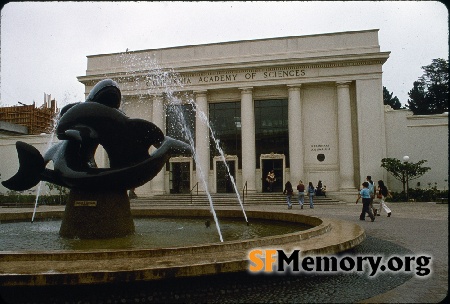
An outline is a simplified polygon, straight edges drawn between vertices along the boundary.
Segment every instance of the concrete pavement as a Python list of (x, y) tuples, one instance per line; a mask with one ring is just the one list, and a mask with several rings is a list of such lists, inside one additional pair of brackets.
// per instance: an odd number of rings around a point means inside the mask
[(361, 211), (362, 205), (353, 203), (334, 205), (316, 206), (314, 210), (308, 208), (300, 210), (299, 206), (294, 205), (293, 212), (299, 212), (320, 217), (332, 217), (358, 223), (365, 229), (367, 235), (395, 243), (410, 250), (416, 254), (427, 254), (432, 256), (432, 275), (428, 278), (422, 279), (415, 276), (404, 284), (387, 292), (363, 301), (367, 303), (437, 303), (443, 300), (448, 293), (448, 204), (441, 204), (421, 202), (401, 202), (393, 203), (387, 202), (393, 214), (388, 219), (387, 214), (383, 211), (381, 216), (377, 216), (373, 224), (368, 217), (365, 222), (359, 221), (359, 215)]

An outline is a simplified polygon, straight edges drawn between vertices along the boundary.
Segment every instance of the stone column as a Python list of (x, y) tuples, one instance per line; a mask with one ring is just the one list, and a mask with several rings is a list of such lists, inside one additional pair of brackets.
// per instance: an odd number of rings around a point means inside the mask
[(248, 87), (246, 88), (240, 88), (241, 92), (241, 120), (242, 152), (242, 180), (243, 186), (247, 181), (247, 190), (250, 192), (256, 192), (256, 174), (255, 176), (256, 164), (255, 139), (255, 123), (254, 104), (252, 92), (252, 87)]
[[(165, 117), (164, 103), (164, 99), (162, 95), (156, 95), (153, 97), (152, 108), (153, 106), (152, 117), (152, 122), (163, 131), (164, 134), (166, 134), (165, 125), (166, 115)], [(165, 193), (165, 166), (161, 170), (152, 180), (152, 188), (153, 194), (161, 194)]]
[(205, 183), (207, 188), (209, 188), (210, 155), (209, 154), (209, 134), (208, 121), (204, 121), (205, 119), (209, 120), (209, 115), (207, 99), (207, 91), (195, 91), (196, 113), (195, 140), (195, 152), (197, 156), (196, 171), (197, 178), (199, 191), (205, 191)]
[(302, 139), (303, 139), (302, 116), (300, 89), (300, 84), (296, 85), (288, 86), (288, 123), (289, 145), (290, 173), (290, 180), (293, 185), (297, 184), (300, 179), (305, 180), (303, 167), (304, 157)]
[(337, 91), (338, 113), (338, 125), (339, 147), (339, 156), (340, 178), (340, 191), (355, 189), (354, 178), (353, 149), (351, 121), (350, 93), (349, 88), (350, 82), (337, 82)]

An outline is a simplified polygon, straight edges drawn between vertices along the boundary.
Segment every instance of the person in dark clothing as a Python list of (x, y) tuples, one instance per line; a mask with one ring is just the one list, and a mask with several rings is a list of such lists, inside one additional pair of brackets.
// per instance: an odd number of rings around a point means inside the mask
[(305, 195), (305, 186), (301, 180), (300, 180), (297, 186), (298, 194), (298, 202), (301, 207), (302, 210), (303, 208), (304, 201)]
[(285, 188), (283, 192), (286, 196), (286, 200), (288, 205), (288, 209), (292, 209), (292, 205), (291, 200), (293, 192), (293, 188), (291, 183), (289, 182), (291, 181), (287, 181), (285, 185)]
[(363, 189), (361, 189), (357, 200), (356, 201), (356, 205), (361, 197), (362, 199), (363, 204), (362, 211), (360, 216), (360, 220), (365, 220), (365, 214), (367, 213), (371, 219), (372, 223), (375, 219), (375, 216), (374, 216), (370, 207), (371, 199), (371, 197), (369, 189), (369, 184), (368, 182), (364, 182), (362, 183)]
[(269, 192), (273, 192), (273, 185), (276, 180), (276, 179), (275, 175), (274, 170), (271, 170), (268, 174), (266, 180), (268, 183), (268, 190)]

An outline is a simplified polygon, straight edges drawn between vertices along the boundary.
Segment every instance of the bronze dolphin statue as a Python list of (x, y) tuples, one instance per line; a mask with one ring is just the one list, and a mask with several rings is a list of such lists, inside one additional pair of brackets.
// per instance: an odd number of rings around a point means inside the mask
[[(158, 174), (170, 157), (175, 154), (191, 154), (192, 150), (189, 145), (181, 141), (165, 136), (159, 128), (151, 122), (141, 119), (132, 119), (126, 116), (119, 108), (121, 100), (121, 94), (117, 83), (109, 79), (105, 79), (96, 84), (84, 102), (69, 104), (62, 109), (55, 133), (60, 141), (54, 145), (42, 156), (38, 150), (29, 144), (20, 141), (16, 143), (20, 167), (16, 175), (1, 183), (7, 188), (18, 191), (26, 190), (38, 184), (41, 180), (46, 181), (72, 189), (132, 189), (144, 184)], [(110, 168), (98, 168), (95, 162), (94, 155), (99, 145), (103, 146), (108, 155)], [(45, 167), (51, 160), (53, 164), (54, 170)], [(157, 147), (155, 151), (150, 154), (148, 149), (152, 146)]]

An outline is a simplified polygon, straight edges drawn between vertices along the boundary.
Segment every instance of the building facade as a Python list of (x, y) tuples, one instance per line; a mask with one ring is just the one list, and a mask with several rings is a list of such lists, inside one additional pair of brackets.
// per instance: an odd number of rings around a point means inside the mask
[[(138, 117), (152, 121), (169, 135), (172, 121), (167, 114), (174, 102), (194, 106), (189, 112), (193, 113), (196, 161), (193, 165), (191, 159), (173, 159), (167, 168), (146, 187), (139, 189), (141, 194), (179, 192), (176, 186), (182, 182), (184, 191), (198, 182), (201, 190), (207, 187), (216, 192), (227, 188), (220, 155), (212, 152), (209, 124), (219, 133), (218, 138), (223, 145), (228, 164), (240, 190), (245, 184), (249, 192), (265, 192), (265, 177), (270, 170), (275, 170), (278, 191), (289, 179), (294, 185), (300, 180), (316, 184), (320, 179), (330, 192), (353, 193), (366, 175), (380, 176), (384, 174), (378, 163), (368, 160), (386, 157), (386, 141), (384, 133), (371, 130), (385, 130), (384, 107), (382, 101), (382, 66), (389, 56), (389, 52), (381, 52), (378, 40), (378, 30), (363, 31), (221, 43), (112, 54), (88, 56), (86, 75), (78, 78), (86, 87), (86, 94), (100, 79), (109, 78), (116, 80), (121, 88), (124, 100), (123, 110), (131, 117)], [(179, 175), (185, 176), (179, 181)]]
[[(196, 148), (194, 157), (172, 157), (164, 169), (151, 181), (135, 190), (139, 197), (167, 193), (187, 193), (197, 186), (200, 192), (207, 188), (211, 193), (234, 192), (235, 187), (240, 191), (245, 187), (248, 192), (267, 192), (266, 174), (273, 169), (277, 178), (273, 191), (282, 191), (285, 182), (290, 181), (295, 186), (299, 180), (316, 185), (320, 179), (329, 194), (341, 199), (353, 201), (360, 185), (367, 175), (388, 181), (388, 186), (398, 186), (380, 165), (383, 157), (401, 158), (408, 154), (413, 162), (434, 157), (433, 150), (419, 152), (414, 137), (419, 132), (432, 129), (438, 135), (426, 138), (431, 146), (440, 146), (439, 159), (433, 161), (432, 171), (438, 171), (439, 180), (448, 173), (448, 114), (438, 118), (413, 119), (408, 111), (391, 111), (383, 105), (382, 86), (382, 66), (389, 56), (389, 52), (381, 52), (378, 40), (378, 30), (362, 31), (220, 43), (88, 56), (86, 75), (77, 77), (85, 86), (86, 95), (99, 80), (110, 78), (118, 82), (122, 92), (122, 109), (129, 117), (146, 119), (160, 127), (166, 135), (190, 142)], [(99, 150), (97, 164), (108, 166), (105, 152)], [(402, 147), (398, 147), (399, 139), (403, 134)], [(444, 181), (440, 181), (439, 188), (445, 187)]]

